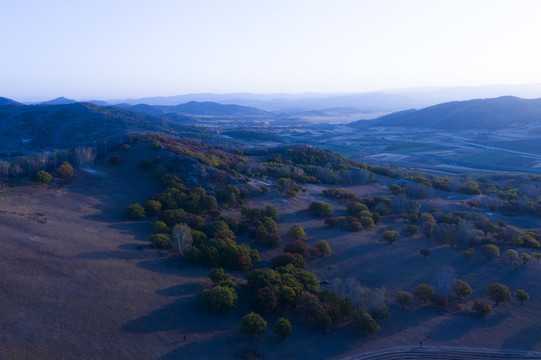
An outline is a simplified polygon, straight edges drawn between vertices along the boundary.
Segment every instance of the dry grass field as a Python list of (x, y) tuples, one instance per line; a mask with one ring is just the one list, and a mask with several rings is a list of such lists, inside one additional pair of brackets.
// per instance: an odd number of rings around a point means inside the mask
[[(0, 189), (0, 352), (0, 359), (235, 359), (240, 350), (262, 349), (267, 359), (317, 359), (338, 358), (363, 351), (389, 347), (423, 344), (504, 349), (541, 350), (541, 289), (539, 285), (541, 262), (533, 261), (516, 269), (502, 257), (488, 262), (479, 252), (470, 261), (462, 257), (462, 252), (417, 236), (401, 238), (393, 244), (384, 243), (379, 232), (385, 228), (401, 229), (406, 225), (400, 220), (385, 220), (370, 231), (352, 232), (325, 227), (323, 219), (310, 216), (306, 210), (312, 200), (325, 200), (332, 204), (338, 216), (346, 214), (344, 204), (323, 198), (321, 186), (307, 185), (307, 193), (290, 200), (273, 190), (248, 202), (250, 206), (274, 205), (280, 213), (279, 230), (283, 238), (291, 225), (300, 223), (307, 232), (309, 246), (321, 239), (328, 240), (334, 255), (309, 261), (308, 268), (322, 280), (354, 278), (366, 287), (386, 287), (390, 317), (380, 322), (381, 331), (366, 337), (345, 326), (336, 328), (327, 333), (312, 329), (293, 312), (284, 314), (293, 321), (293, 334), (283, 341), (271, 333), (270, 327), (282, 313), (264, 316), (270, 325), (265, 336), (251, 338), (238, 333), (239, 320), (250, 307), (241, 293), (238, 309), (226, 315), (210, 313), (196, 304), (196, 296), (211, 283), (207, 277), (209, 268), (190, 264), (169, 252), (148, 247), (153, 220), (128, 221), (123, 214), (124, 207), (130, 203), (143, 202), (161, 189), (151, 173), (140, 170), (136, 164), (142, 155), (135, 150), (116, 167), (101, 161), (93, 174), (79, 170), (72, 181), (57, 188), (27, 183)], [(452, 266), (459, 277), (471, 285), (475, 294), (466, 301), (455, 301), (444, 311), (429, 305), (414, 304), (403, 310), (392, 299), (397, 290), (411, 291), (420, 283), (434, 284), (434, 272), (443, 266)], [(517, 300), (500, 304), (486, 319), (477, 318), (470, 310), (474, 299), (485, 298), (484, 288), (494, 280), (508, 285), (511, 291), (521, 287), (530, 293), (531, 300), (521, 305)], [(462, 207), (459, 201), (440, 198), (422, 201), (423, 210), (433, 207), (456, 210)], [(376, 185), (350, 187), (357, 194), (384, 194), (386, 190)], [(533, 218), (508, 218), (498, 215), (510, 224), (530, 226), (539, 222)], [(263, 267), (281, 250), (260, 248)], [(426, 261), (418, 254), (421, 248), (430, 248), (431, 254)], [(233, 272), (233, 276), (242, 279), (245, 273)]]

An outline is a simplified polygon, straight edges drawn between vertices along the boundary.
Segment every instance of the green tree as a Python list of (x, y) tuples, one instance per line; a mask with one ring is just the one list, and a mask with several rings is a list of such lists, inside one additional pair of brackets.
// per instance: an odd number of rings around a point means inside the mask
[(472, 306), (472, 310), (476, 312), (482, 317), (484, 317), (491, 313), (493, 310), (491, 306), (485, 302), (480, 301), (476, 300)]
[(332, 215), (334, 211), (333, 207), (329, 204), (325, 202), (319, 201), (313, 201), (309, 206), (309, 211), (313, 214), (317, 216), (323, 217), (327, 217)]
[(171, 241), (169, 235), (158, 233), (159, 234), (155, 234), (151, 235), (150, 239), (151, 243), (158, 247), (164, 248), (169, 246)]
[(211, 281), (216, 284), (217, 284), (223, 281), (231, 280), (231, 275), (225, 272), (223, 268), (215, 268), (210, 271), (208, 276)]
[(508, 288), (504, 285), (496, 282), (491, 284), (486, 288), (486, 293), (490, 300), (496, 301), (495, 302), (497, 306), (500, 302), (502, 302), (511, 300), (511, 294)]
[(431, 286), (427, 284), (420, 284), (414, 289), (413, 294), (414, 296), (425, 303), (431, 299), (434, 295), (434, 288)]
[(460, 298), (465, 298), (471, 296), (473, 292), (470, 286), (465, 281), (457, 279), (454, 279), (452, 283), (452, 290), (455, 294), (457, 296)]
[(285, 266), (289, 264), (293, 265), (295, 268), (299, 268), (304, 269), (306, 266), (306, 261), (304, 257), (302, 255), (289, 253), (286, 252), (277, 256), (271, 260), (272, 265), (276, 268), (277, 267)]
[(398, 240), (399, 236), (399, 234), (397, 231), (393, 230), (385, 230), (382, 234), (382, 238), (390, 243), (392, 243), (397, 240)]
[(160, 233), (166, 233), (169, 229), (165, 223), (166, 222), (160, 221), (156, 221), (153, 226), (155, 232)]
[(406, 305), (407, 305), (411, 304), (413, 296), (413, 295), (406, 291), (397, 291), (397, 293), (395, 295), (395, 300), (402, 305), (402, 309), (404, 309)]
[(135, 203), (136, 204), (131, 204), (126, 207), (125, 209), (125, 213), (129, 218), (133, 219), (137, 219), (144, 218), (145, 216), (145, 211), (143, 207), (139, 204)]
[(536, 252), (534, 254), (533, 252), (534, 259), (535, 257), (537, 262), (538, 261), (541, 259), (541, 253), (537, 252)]
[(316, 244), (316, 248), (321, 256), (323, 256), (330, 255), (332, 252), (331, 248), (327, 241), (325, 240), (319, 240)]
[(47, 172), (43, 170), (40, 170), (35, 174), (34, 179), (37, 182), (43, 184), (49, 184), (52, 180), (52, 175)]
[(505, 251), (504, 256), (508, 258), (510, 261), (512, 263), (517, 260), (518, 260), (519, 257), (517, 252), (516, 251), (512, 249), (509, 249)]
[(249, 286), (254, 290), (258, 290), (260, 288), (268, 286), (271, 287), (279, 287), (282, 281), (280, 274), (276, 270), (270, 269), (255, 269), (248, 273), (245, 277), (247, 281)]
[(500, 255), (500, 251), (498, 246), (493, 244), (485, 244), (482, 249), (485, 254), (485, 255), (489, 261), (495, 257), (499, 257)]
[(515, 297), (522, 303), (525, 301), (529, 300), (530, 297), (528, 293), (521, 289), (517, 289), (515, 292)]
[(198, 296), (197, 301), (205, 305), (209, 308), (215, 311), (225, 312), (233, 309), (236, 305), (238, 300), (238, 296), (235, 290), (231, 287), (223, 286), (218, 285), (210, 289), (206, 289)]
[(151, 216), (157, 214), (161, 209), (162, 205), (159, 201), (153, 200), (148, 200), (145, 204), (145, 212), (149, 215)]
[(406, 231), (410, 236), (417, 234), (419, 232), (419, 228), (415, 225), (408, 225)]
[(364, 229), (365, 228), (371, 228), (374, 226), (374, 222), (372, 217), (370, 216), (364, 216), (360, 218), (360, 222)]
[(522, 253), (521, 255), (521, 259), (524, 265), (528, 263), (530, 260), (530, 256), (526, 253)]
[(283, 339), (291, 334), (291, 325), (290, 321), (282, 317), (278, 319), (278, 320), (272, 329), (272, 331)]
[(356, 310), (352, 315), (352, 324), (355, 329), (367, 335), (377, 332), (380, 328), (374, 319), (367, 313), (362, 310)]
[(306, 239), (306, 234), (303, 228), (299, 225), (293, 225), (288, 231), (288, 236), (296, 240), (302, 240)]
[(240, 332), (251, 335), (252, 337), (257, 334), (264, 334), (266, 329), (267, 323), (260, 315), (252, 312), (242, 317), (239, 330)]

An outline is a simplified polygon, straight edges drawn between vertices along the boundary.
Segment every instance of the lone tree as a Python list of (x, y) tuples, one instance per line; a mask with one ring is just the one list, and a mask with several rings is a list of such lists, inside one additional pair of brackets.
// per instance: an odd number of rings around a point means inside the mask
[(471, 309), (479, 314), (479, 316), (484, 317), (491, 313), (493, 310), (491, 306), (488, 303), (477, 300), (476, 299)]
[(397, 231), (391, 230), (385, 230), (382, 234), (382, 238), (388, 242), (391, 243), (396, 242), (394, 241), (398, 240), (399, 235)]
[(428, 249), (425, 248), (420, 250), (419, 254), (423, 256), (426, 262), (427, 257), (431, 254), (431, 253), (429, 249)]
[(530, 256), (526, 253), (522, 253), (521, 255), (521, 259), (524, 265), (526, 265), (530, 260)]
[(397, 292), (395, 295), (395, 300), (402, 305), (402, 309), (404, 310), (405, 306), (411, 304), (413, 296), (413, 295), (406, 291), (397, 291)]
[(67, 161), (63, 163), (58, 167), (57, 167), (55, 171), (60, 178), (68, 178), (72, 176), (73, 176), (73, 169), (72, 165), (68, 162)]
[(510, 261), (512, 263), (517, 260), (518, 260), (519, 257), (517, 251), (516, 251), (512, 249), (507, 249), (504, 254)]
[(521, 304), (525, 301), (529, 300), (530, 297), (528, 293), (521, 289), (517, 289), (514, 294), (517, 299), (521, 302)]
[(283, 339), (291, 334), (291, 325), (290, 321), (282, 317), (278, 319), (278, 320), (272, 329), (272, 331)]
[(252, 312), (242, 317), (239, 330), (240, 332), (251, 335), (252, 337), (257, 334), (264, 334), (266, 329), (267, 323), (260, 315)]
[(52, 176), (47, 172), (43, 170), (40, 170), (35, 174), (34, 179), (37, 182), (43, 184), (49, 184), (52, 180)]
[(415, 288), (413, 292), (414, 296), (425, 303), (431, 299), (434, 295), (434, 288), (431, 286), (427, 284), (420, 284)]
[(504, 285), (500, 283), (495, 282), (486, 287), (486, 292), (487, 296), (496, 303), (496, 307), (500, 302), (508, 301), (511, 300), (511, 294), (507, 286)]
[(486, 256), (488, 260), (492, 260), (495, 257), (499, 257), (500, 255), (500, 251), (498, 246), (493, 244), (486, 244), (488, 245), (484, 245), (482, 249)]
[(541, 253), (537, 252), (536, 252), (534, 254), (533, 252), (534, 259), (535, 257), (537, 262), (538, 261), (541, 259)]
[(296, 240), (302, 240), (306, 239), (306, 234), (303, 228), (299, 225), (293, 225), (288, 231), (288, 236)]
[(325, 240), (319, 240), (316, 244), (316, 248), (321, 256), (323, 256), (330, 255), (332, 252), (331, 248), (327, 241)]
[(453, 291), (457, 297), (461, 298), (465, 298), (471, 296), (473, 292), (471, 287), (465, 281), (457, 279), (452, 280), (452, 287)]
[(144, 218), (145, 216), (145, 211), (143, 207), (139, 204), (135, 203), (137, 204), (132, 204), (128, 205), (125, 209), (125, 213), (129, 218), (133, 219), (137, 219)]

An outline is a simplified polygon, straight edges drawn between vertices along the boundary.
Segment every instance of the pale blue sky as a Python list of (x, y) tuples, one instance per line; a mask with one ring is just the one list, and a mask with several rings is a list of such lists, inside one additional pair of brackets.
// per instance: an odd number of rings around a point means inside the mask
[(139, 97), (204, 92), (226, 93), (231, 92), (358, 92), (390, 88), (498, 84), (541, 83), (541, 20), (541, 1), (533, 0), (380, 0), (364, 1), (326, 0), (192, 0), (128, 0), (0, 0), (0, 32), (3, 38), (0, 56), (0, 95), (23, 101), (43, 100), (61, 96), (78, 99)]

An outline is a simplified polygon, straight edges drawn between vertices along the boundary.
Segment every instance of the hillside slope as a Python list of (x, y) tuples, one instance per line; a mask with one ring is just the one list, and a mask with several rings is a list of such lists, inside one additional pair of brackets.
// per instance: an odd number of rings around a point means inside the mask
[(448, 102), (418, 110), (409, 110), (391, 114), (381, 117), (369, 122), (363, 121), (352, 123), (353, 126), (392, 127), (404, 127), (427, 128), (447, 130), (488, 129), (514, 127), (541, 123), (541, 99), (524, 99), (508, 96), (498, 98)]
[(165, 119), (117, 107), (102, 107), (88, 103), (76, 103), (63, 105), (5, 105), (0, 107), (0, 136), (3, 152), (20, 151), (21, 143), (25, 143), (25, 150), (36, 149), (42, 151), (46, 149), (66, 148), (96, 144), (104, 142), (109, 139), (125, 135), (135, 131), (151, 131), (160, 129), (169, 121)]

